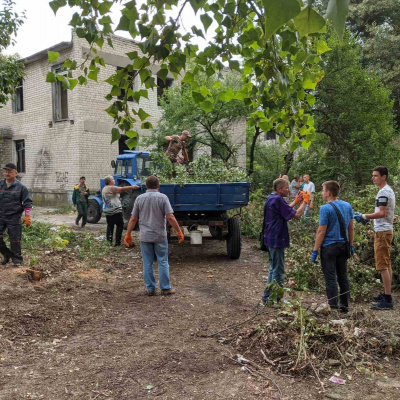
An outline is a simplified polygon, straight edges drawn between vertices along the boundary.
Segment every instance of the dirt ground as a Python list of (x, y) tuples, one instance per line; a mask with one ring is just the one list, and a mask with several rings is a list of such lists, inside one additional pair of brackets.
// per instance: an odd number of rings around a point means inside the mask
[[(361, 373), (353, 370), (344, 387), (328, 382), (329, 376), (322, 377), (327, 392), (322, 393), (320, 385), (314, 376), (302, 379), (277, 374), (266, 364), (261, 366), (264, 376), (251, 375), (233, 361), (237, 353), (234, 347), (222, 343), (221, 335), (209, 336), (254, 315), (266, 281), (267, 263), (262, 252), (257, 251), (253, 240), (244, 239), (242, 254), (239, 260), (227, 260), (225, 242), (209, 241), (198, 247), (190, 246), (188, 238), (183, 245), (170, 244), (171, 281), (176, 293), (167, 297), (146, 297), (144, 293), (140, 248), (115, 250), (115, 255), (104, 259), (100, 265), (79, 259), (73, 252), (43, 254), (39, 261), (50, 271), (50, 276), (38, 283), (27, 280), (24, 268), (16, 269), (8, 266), (0, 271), (0, 400), (33, 399), (59, 400), (68, 399), (115, 400), (155, 398), (162, 399), (368, 399), (400, 399), (399, 371), (387, 363), (385, 372), (366, 379)], [(34, 218), (55, 224), (72, 223), (74, 215), (48, 215), (46, 210), (37, 209)], [(276, 310), (268, 308), (259, 320), (272, 318)], [(105, 230), (103, 219), (99, 225), (88, 225), (88, 229)], [(324, 295), (314, 295), (316, 301), (324, 301)], [(385, 313), (384, 318), (390, 318), (396, 311)], [(266, 377), (271, 377), (276, 385), (272, 384)], [(332, 375), (340, 370), (332, 368)]]

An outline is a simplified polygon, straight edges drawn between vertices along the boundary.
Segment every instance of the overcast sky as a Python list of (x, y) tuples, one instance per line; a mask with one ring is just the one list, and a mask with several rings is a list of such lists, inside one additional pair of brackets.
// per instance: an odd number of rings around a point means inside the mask
[[(16, 3), (15, 11), (19, 12), (26, 11), (26, 19), (23, 25), (18, 31), (16, 39), (17, 42), (15, 46), (10, 46), (4, 53), (9, 54), (17, 53), (23, 58), (29, 56), (63, 41), (71, 41), (71, 26), (68, 24), (72, 16), (75, 11), (68, 7), (64, 7), (58, 10), (56, 17), (49, 5), (49, 0), (17, 0)], [(182, 16), (183, 23), (187, 24), (186, 29), (190, 29), (191, 25), (199, 25), (192, 12), (186, 12), (186, 9)], [(119, 9), (123, 7), (119, 5), (114, 5), (112, 9), (113, 12), (111, 17), (114, 22), (118, 22), (120, 16)], [(120, 36), (130, 37), (127, 32), (119, 31), (115, 33)]]

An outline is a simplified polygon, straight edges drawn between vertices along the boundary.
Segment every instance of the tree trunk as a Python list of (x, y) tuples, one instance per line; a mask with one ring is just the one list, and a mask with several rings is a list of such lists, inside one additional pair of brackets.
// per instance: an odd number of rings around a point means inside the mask
[(261, 133), (261, 131), (260, 127), (256, 126), (255, 127), (255, 133), (253, 137), (250, 151), (250, 155), (248, 175), (249, 177), (254, 171), (254, 159), (255, 149), (257, 141), (258, 138)]
[(292, 165), (294, 158), (294, 152), (287, 152), (284, 158), (285, 164), (284, 171), (283, 169), (282, 175), (288, 175), (288, 173)]

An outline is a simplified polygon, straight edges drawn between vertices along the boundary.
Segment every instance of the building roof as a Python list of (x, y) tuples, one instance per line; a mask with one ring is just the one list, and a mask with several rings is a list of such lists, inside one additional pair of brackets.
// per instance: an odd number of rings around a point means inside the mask
[(50, 51), (55, 51), (59, 52), (72, 47), (72, 41), (66, 42), (64, 41), (34, 54), (30, 56), (24, 58), (19, 61), (26, 63), (24, 64), (28, 64), (41, 59), (45, 57), (47, 57), (47, 52)]

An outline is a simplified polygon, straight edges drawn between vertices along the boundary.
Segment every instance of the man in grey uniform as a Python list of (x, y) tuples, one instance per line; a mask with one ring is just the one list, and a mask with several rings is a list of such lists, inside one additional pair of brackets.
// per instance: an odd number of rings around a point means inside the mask
[(159, 192), (160, 183), (156, 176), (149, 176), (146, 181), (147, 192), (140, 195), (136, 198), (124, 241), (128, 248), (131, 246), (133, 241), (131, 232), (139, 220), (141, 250), (143, 261), (143, 272), (147, 295), (151, 296), (155, 295), (156, 285), (153, 268), (154, 255), (156, 255), (158, 264), (160, 289), (162, 295), (169, 295), (173, 293), (170, 283), (168, 256), (168, 246), (166, 224), (166, 220), (176, 231), (181, 244), (184, 239), (184, 235), (179, 225), (174, 216), (172, 207), (167, 196)]
[[(21, 214), (25, 211), (25, 216), (22, 221), (28, 228), (31, 224), (31, 216), (32, 200), (26, 187), (19, 181), (16, 178), (18, 174), (17, 167), (11, 163), (7, 163), (4, 168), (5, 179), (0, 182), (0, 251), (4, 258), (2, 265), (5, 265), (12, 259), (14, 267), (21, 266), (23, 259), (21, 253), (21, 239), (22, 235)], [(10, 240), (10, 250), (4, 241), (3, 235), (6, 229)]]

